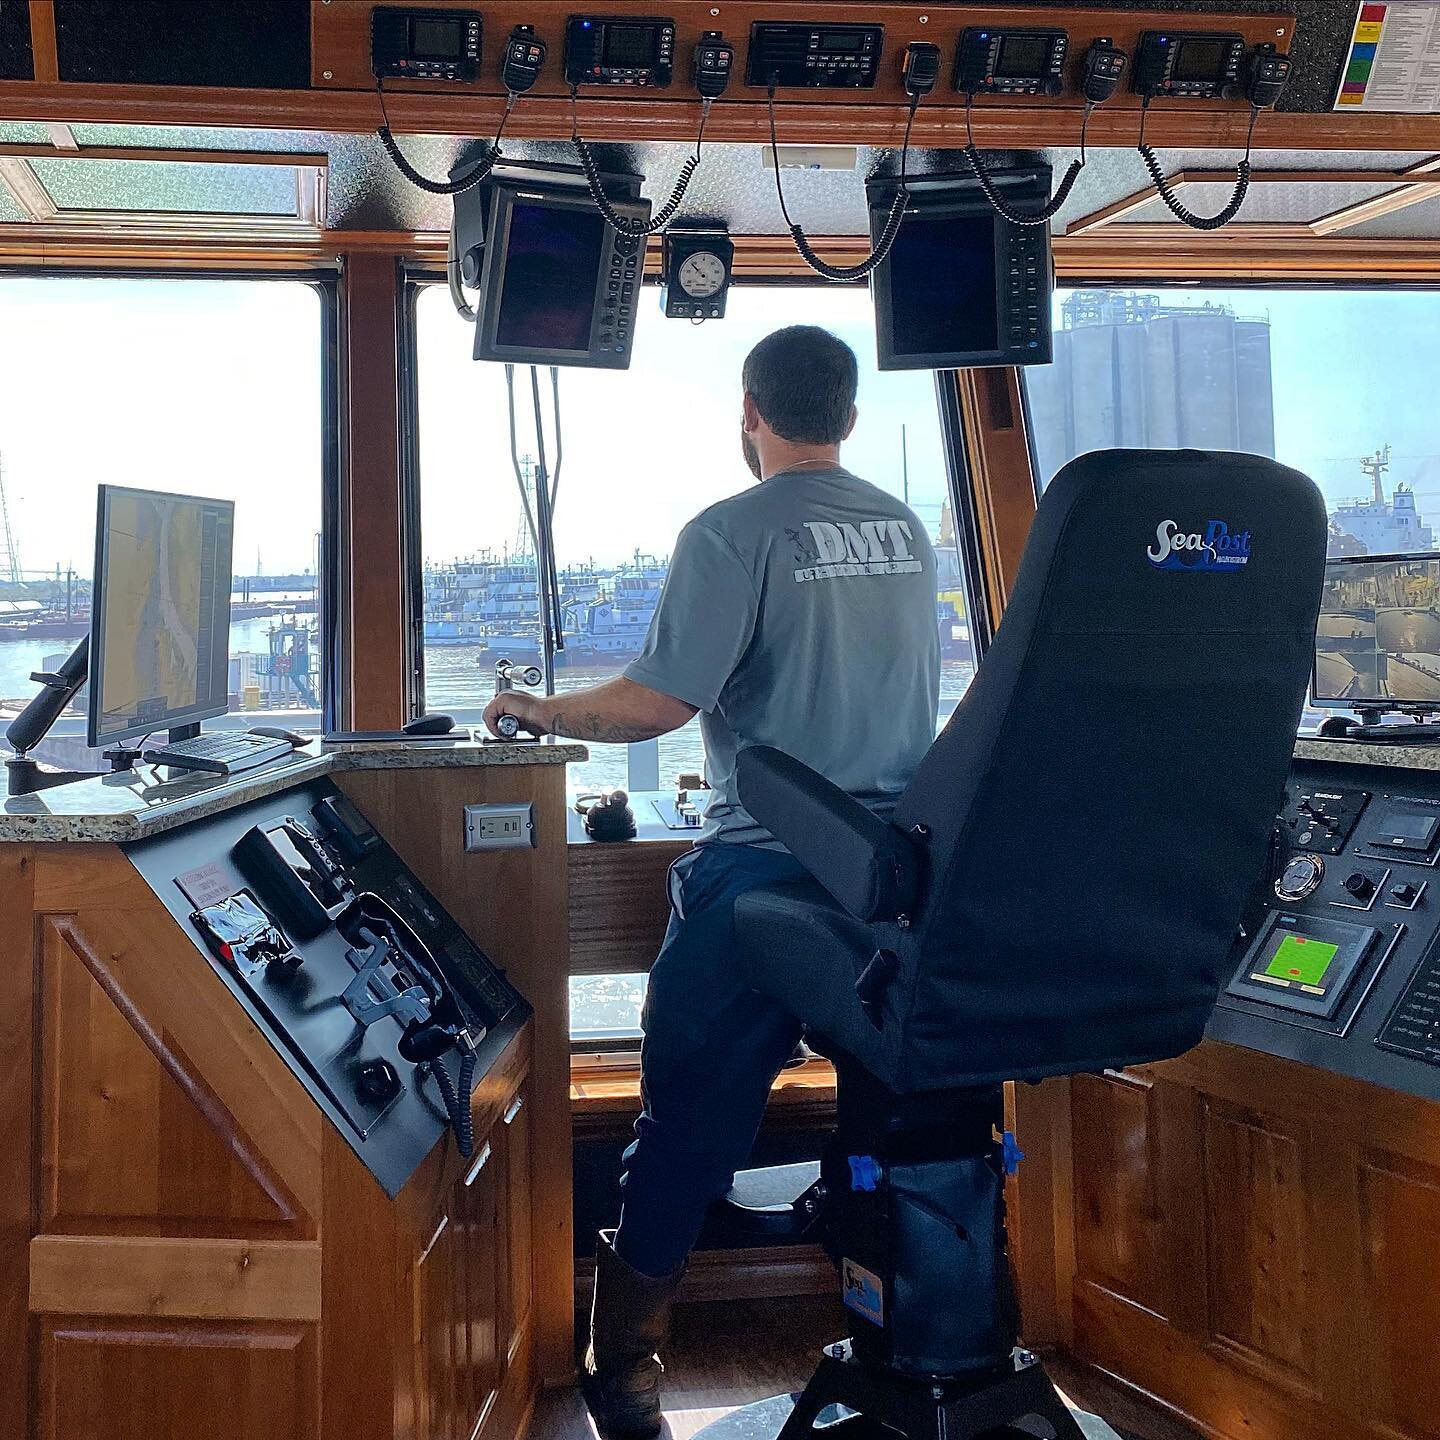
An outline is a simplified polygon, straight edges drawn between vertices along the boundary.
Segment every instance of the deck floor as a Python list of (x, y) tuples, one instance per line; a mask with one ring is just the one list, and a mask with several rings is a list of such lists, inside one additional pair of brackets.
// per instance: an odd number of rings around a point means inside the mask
[[(686, 1440), (731, 1410), (751, 1402), (802, 1388), (812, 1371), (820, 1347), (845, 1334), (844, 1312), (837, 1299), (821, 1297), (685, 1305), (677, 1308), (674, 1337), (667, 1360), (665, 1395), (666, 1426), (661, 1440)], [(1061, 1361), (1047, 1367), (1073, 1402), (1103, 1417), (1122, 1434), (1140, 1440), (1201, 1440), (1196, 1432), (1084, 1368)], [(529, 1440), (595, 1440), (595, 1433), (576, 1388), (568, 1388), (541, 1397)]]

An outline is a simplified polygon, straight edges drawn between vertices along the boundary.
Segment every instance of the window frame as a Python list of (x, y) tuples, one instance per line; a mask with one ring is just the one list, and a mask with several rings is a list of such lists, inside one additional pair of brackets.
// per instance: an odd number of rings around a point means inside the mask
[(264, 268), (195, 267), (177, 263), (158, 266), (92, 265), (47, 266), (28, 264), (0, 264), (0, 280), (11, 278), (55, 280), (72, 279), (283, 281), (304, 284), (315, 291), (320, 301), (321, 426), (321, 505), (317, 616), (321, 650), (320, 665), (323, 687), (319, 724), (322, 734), (337, 728), (344, 640), (339, 622), (344, 560), (339, 533), (341, 486), (340, 318), (340, 274), (334, 267)]
[[(410, 718), (418, 717), (425, 705), (425, 661), (423, 631), (423, 567), (419, 419), (418, 300), (424, 289), (447, 284), (444, 269), (428, 263), (406, 263), (401, 270), (400, 318), (401, 353), (399, 357), (401, 433), (402, 552), (410, 611), (407, 639)], [(958, 370), (932, 371), (946, 472), (946, 485), (960, 561), (975, 662), (977, 666), (994, 632), (980, 567), (983, 551), (976, 519), (967, 437), (957, 394)], [(753, 288), (813, 286), (820, 282), (808, 271), (755, 273), (742, 269), (745, 240), (739, 236), (733, 285)], [(648, 754), (657, 741), (631, 748), (630, 766), (644, 762), (637, 749)], [(643, 284), (659, 284), (658, 275), (647, 272)]]

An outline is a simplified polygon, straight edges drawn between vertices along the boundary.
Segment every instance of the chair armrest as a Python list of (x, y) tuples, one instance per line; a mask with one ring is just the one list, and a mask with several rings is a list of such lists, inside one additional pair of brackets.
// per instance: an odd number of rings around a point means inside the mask
[(918, 850), (907, 836), (809, 766), (772, 747), (754, 746), (742, 750), (736, 760), (741, 804), (758, 822), (771, 832), (840, 904), (860, 921), (891, 920), (911, 907), (918, 889), (920, 870)]

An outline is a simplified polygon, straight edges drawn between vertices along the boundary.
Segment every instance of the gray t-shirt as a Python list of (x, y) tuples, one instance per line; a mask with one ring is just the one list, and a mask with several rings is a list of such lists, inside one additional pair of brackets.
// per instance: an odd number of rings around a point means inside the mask
[(735, 772), (737, 751), (753, 744), (771, 745), (801, 760), (880, 813), (887, 814), (935, 736), (939, 681), (935, 554), (921, 522), (899, 499), (838, 468), (784, 472), (703, 512), (681, 532), (643, 650), (624, 672), (629, 679), (699, 708), (711, 790), (701, 839), (777, 845), (739, 804)]

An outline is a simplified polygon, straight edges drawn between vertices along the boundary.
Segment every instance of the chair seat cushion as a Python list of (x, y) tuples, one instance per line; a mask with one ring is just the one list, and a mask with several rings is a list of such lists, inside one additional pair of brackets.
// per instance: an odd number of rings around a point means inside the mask
[(735, 926), (740, 963), (750, 985), (781, 1004), (813, 1032), (845, 1050), (872, 1068), (883, 1067), (879, 1032), (862, 1011), (854, 985), (874, 955), (876, 943), (872, 927), (848, 914), (816, 881), (799, 882), (749, 891), (735, 902)]

